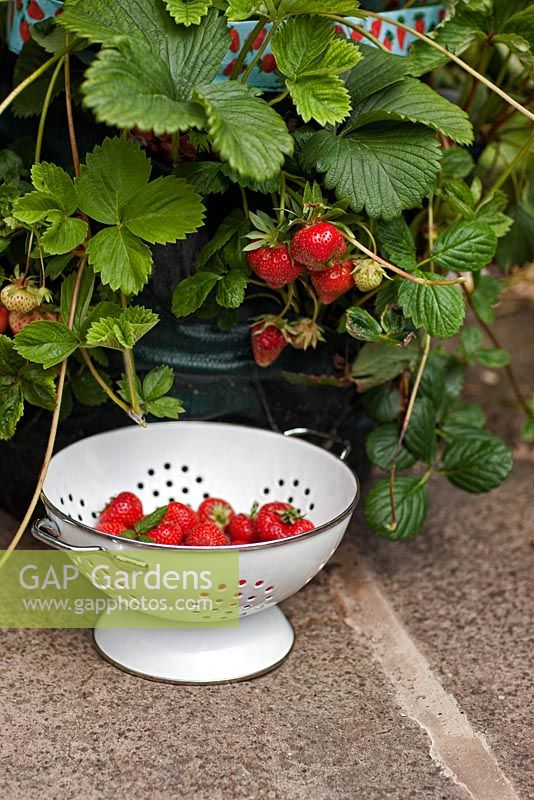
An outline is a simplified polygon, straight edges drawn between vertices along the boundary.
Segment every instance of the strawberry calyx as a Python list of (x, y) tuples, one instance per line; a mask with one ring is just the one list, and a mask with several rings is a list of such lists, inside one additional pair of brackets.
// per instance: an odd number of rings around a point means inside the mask
[(280, 517), (280, 520), (286, 524), (293, 524), (299, 520), (304, 518), (300, 511), (295, 508), (289, 508), (285, 509), (280, 509), (273, 512)]
[(254, 225), (255, 229), (246, 234), (245, 238), (250, 240), (250, 243), (243, 248), (244, 252), (248, 252), (263, 247), (274, 247), (286, 241), (287, 226), (286, 222), (278, 223), (261, 210), (256, 213), (249, 211), (249, 218)]
[(325, 341), (323, 330), (319, 324), (314, 319), (308, 318), (302, 318), (287, 326), (287, 337), (292, 347), (296, 349), (305, 350), (311, 347), (315, 349), (318, 343)]

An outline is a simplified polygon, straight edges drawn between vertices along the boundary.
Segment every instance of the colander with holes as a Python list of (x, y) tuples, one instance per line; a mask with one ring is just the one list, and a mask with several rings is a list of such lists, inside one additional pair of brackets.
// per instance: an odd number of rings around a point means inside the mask
[[(227, 611), (233, 602), (239, 609), (239, 626), (231, 628), (203, 628), (199, 619), (199, 628), (134, 628), (130, 616), (128, 626), (111, 628), (96, 624), (95, 644), (103, 656), (125, 670), (157, 680), (206, 683), (242, 679), (270, 670), (284, 659), (292, 647), (295, 633), (277, 604), (298, 591), (320, 571), (340, 543), (358, 500), (358, 481), (345, 462), (350, 448), (344, 441), (302, 428), (279, 433), (234, 425), (202, 422), (173, 422), (121, 429), (83, 439), (56, 454), (51, 461), (42, 496), (48, 517), (35, 523), (32, 534), (41, 541), (75, 555), (81, 551), (105, 551), (106, 558), (120, 558), (120, 550), (139, 550), (139, 556), (158, 548), (172, 549), (177, 561), (189, 547), (173, 547), (123, 539), (94, 530), (98, 513), (112, 495), (125, 490), (136, 491), (148, 510), (176, 499), (197, 507), (206, 496), (224, 497), (239, 511), (249, 509), (254, 501), (282, 500), (292, 503), (315, 522), (315, 530), (282, 540), (221, 548), (194, 548), (211, 559), (216, 551), (238, 550), (239, 576), (235, 586), (214, 587), (213, 592), (224, 592), (213, 599), (220, 603), (226, 597)], [(345, 446), (340, 457), (298, 436), (317, 436)]]

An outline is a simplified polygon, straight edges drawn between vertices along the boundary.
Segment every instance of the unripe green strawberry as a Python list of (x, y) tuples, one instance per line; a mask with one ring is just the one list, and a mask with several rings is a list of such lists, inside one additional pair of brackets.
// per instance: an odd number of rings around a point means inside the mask
[(353, 273), (356, 287), (363, 292), (367, 292), (379, 287), (383, 279), (384, 273), (381, 267), (371, 258), (357, 260), (355, 269)]
[(38, 289), (30, 285), (26, 281), (16, 280), (12, 283), (4, 286), (0, 294), (0, 298), (3, 304), (8, 311), (15, 311), (25, 313), (32, 311), (40, 305), (41, 299)]

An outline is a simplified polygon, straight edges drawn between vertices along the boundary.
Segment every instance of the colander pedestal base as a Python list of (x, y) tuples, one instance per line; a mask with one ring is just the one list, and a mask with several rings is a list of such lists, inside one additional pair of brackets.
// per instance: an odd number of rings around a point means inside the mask
[[(109, 627), (109, 614), (105, 628), (97, 625), (94, 632), (95, 644), (100, 653), (114, 665), (128, 672), (158, 681), (176, 683), (214, 683), (245, 679), (265, 673), (280, 664), (291, 650), (294, 640), (293, 628), (277, 605), (266, 610), (241, 618), (239, 628), (203, 629), (154, 629), (143, 627), (132, 627), (132, 618), (145, 616), (134, 612), (116, 612), (115, 627)], [(127, 613), (128, 627), (120, 628), (121, 620)]]

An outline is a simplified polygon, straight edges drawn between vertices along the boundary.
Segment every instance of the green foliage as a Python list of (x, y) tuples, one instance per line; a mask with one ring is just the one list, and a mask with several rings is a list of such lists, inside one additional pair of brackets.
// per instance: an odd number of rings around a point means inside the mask
[(42, 320), (34, 322), (24, 328), (14, 339), (14, 349), (24, 358), (41, 365), (46, 369), (58, 364), (74, 352), (78, 346), (78, 341), (75, 335), (62, 323)]
[(14, 434), (18, 423), (24, 412), (24, 402), (46, 409), (52, 409), (56, 401), (55, 378), (54, 370), (45, 370), (40, 366), (29, 363), (17, 353), (13, 341), (4, 335), (0, 335), (0, 439), (5, 440), (11, 438)]
[[(456, 285), (430, 285), (406, 280), (401, 283), (398, 296), (399, 303), (407, 316), (411, 317), (416, 327), (423, 327), (431, 336), (443, 339), (448, 338), (458, 332), (462, 324), (465, 314), (465, 305), (459, 289)], [(431, 273), (416, 272), (417, 276), (431, 281), (436, 277)]]
[(394, 541), (402, 541), (413, 537), (420, 529), (424, 523), (428, 509), (428, 493), (426, 485), (416, 477), (402, 476), (394, 478), (394, 487), (393, 492), (396, 510), (396, 526), (392, 527), (389, 486), (388, 479), (379, 480), (373, 487), (367, 496), (365, 504), (365, 515), (367, 522), (372, 529), (381, 536)]
[(163, 243), (183, 239), (201, 225), (204, 210), (200, 198), (186, 181), (169, 176), (149, 182), (151, 163), (137, 145), (124, 139), (108, 138), (89, 155), (76, 183), (80, 208), (91, 217), (111, 227), (104, 228), (91, 238), (87, 248), (89, 262), (95, 272), (100, 274), (102, 282), (114, 290), (120, 290), (129, 295), (138, 293), (147, 281), (152, 268), (152, 254), (143, 240), (153, 243)]

